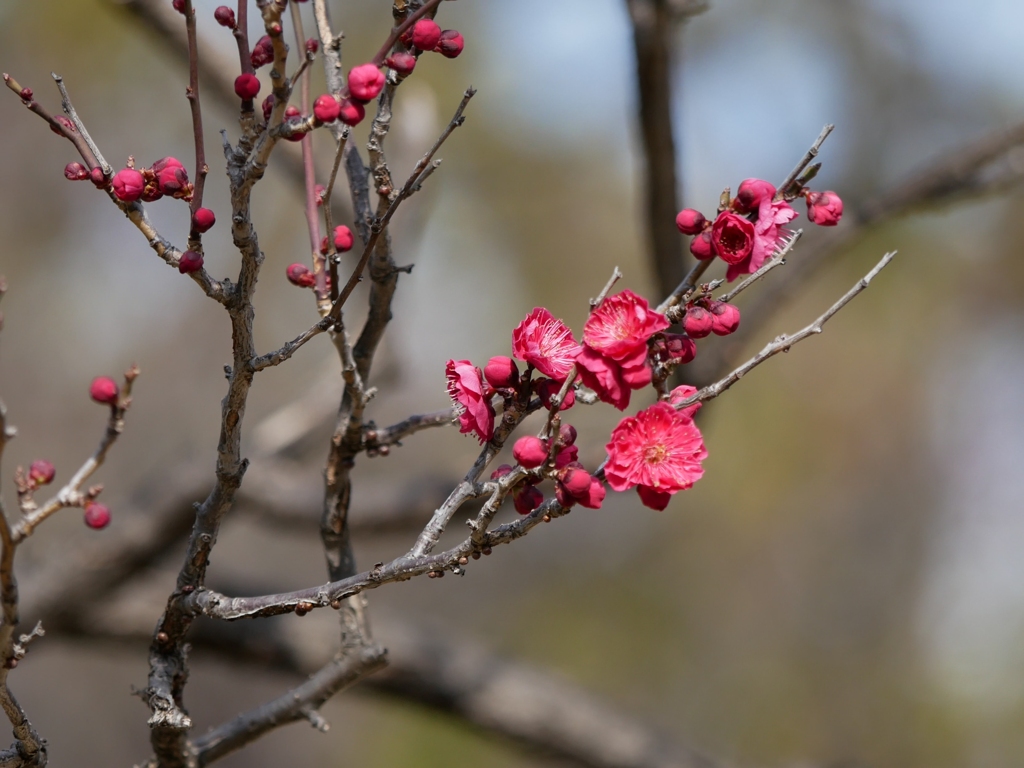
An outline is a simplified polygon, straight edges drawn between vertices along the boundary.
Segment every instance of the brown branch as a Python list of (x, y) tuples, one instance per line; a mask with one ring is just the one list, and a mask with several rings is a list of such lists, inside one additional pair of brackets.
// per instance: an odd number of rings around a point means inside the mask
[(26, 99), (22, 97), (26, 90), (12, 77), (7, 73), (3, 73), (3, 79), (8, 88), (22, 98), (22, 102), (28, 109), (47, 122), (57, 134), (65, 137), (75, 146), (79, 153), (90, 169), (94, 168), (100, 165), (95, 155), (83, 136), (78, 131), (73, 131), (58, 121), (40, 104), (34, 98)]
[(673, 67), (679, 41), (679, 23), (706, 9), (707, 2), (674, 2), (670, 0), (625, 0), (633, 28), (640, 127), (644, 156), (644, 213), (651, 263), (661, 294), (666, 294), (683, 279), (686, 259), (674, 221), (677, 212), (681, 193), (677, 170), (678, 166), (672, 117)]
[(133, 383), (140, 371), (133, 365), (125, 374), (125, 382), (116, 404), (112, 406), (104, 435), (96, 451), (78, 470), (73, 476), (51, 499), (37, 508), (33, 502), (22, 520), (11, 529), (11, 541), (16, 545), (31, 535), (35, 528), (46, 519), (60, 509), (72, 506), (81, 506), (85, 500), (85, 496), (82, 492), (82, 486), (103, 464), (108, 452), (123, 431), (125, 417), (131, 402), (131, 391)]
[(189, 103), (193, 127), (193, 134), (195, 149), (195, 179), (192, 199), (190, 203), (190, 231), (188, 240), (190, 249), (201, 252), (201, 234), (194, 226), (196, 212), (202, 205), (205, 180), (209, 170), (206, 162), (199, 85), (198, 48), (195, 13), (192, 5), (192, 0), (185, 0), (184, 12), (188, 47), (189, 71), (189, 85), (186, 93)]
[(787, 177), (777, 189), (775, 200), (792, 199), (790, 195), (791, 187), (800, 175), (813, 161), (817, 156), (823, 143), (834, 129), (834, 125), (830, 124), (826, 124), (816, 140)]
[(780, 352), (787, 352), (796, 344), (811, 336), (822, 333), (824, 324), (841, 309), (868, 286), (874, 278), (896, 255), (895, 251), (886, 254), (876, 266), (824, 313), (809, 325), (792, 335), (782, 334), (768, 344), (754, 356), (720, 380), (703, 388), (690, 397), (675, 405), (679, 409), (695, 403), (710, 400), (722, 394), (754, 368)]
[(359, 653), (347, 653), (334, 659), (311, 676), (309, 680), (275, 699), (242, 715), (195, 740), (194, 745), (198, 766), (205, 766), (259, 738), (273, 729), (298, 720), (308, 719), (325, 731), (328, 726), (315, 718), (316, 710), (338, 692), (358, 682), (365, 677), (384, 667), (386, 660), (386, 650), (376, 645), (361, 648)]
[(359, 281), (379, 238), (400, 204), (409, 194), (418, 177), (430, 162), (436, 152), (452, 132), (464, 123), (463, 111), (476, 92), (471, 86), (465, 93), (451, 121), (431, 148), (417, 164), (402, 189), (391, 203), (383, 216), (374, 220), (370, 226), (370, 235), (360, 259), (349, 280), (332, 307), (330, 316), (337, 317), (343, 305)]

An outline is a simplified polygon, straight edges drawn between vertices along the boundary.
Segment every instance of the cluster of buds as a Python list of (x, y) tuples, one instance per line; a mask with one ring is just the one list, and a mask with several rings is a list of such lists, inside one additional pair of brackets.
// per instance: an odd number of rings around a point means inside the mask
[[(730, 281), (743, 274), (750, 274), (758, 270), (772, 255), (786, 232), (783, 226), (794, 219), (798, 214), (785, 199), (778, 199), (777, 189), (769, 182), (759, 179), (748, 179), (742, 182), (735, 197), (723, 196), (720, 211), (712, 222), (696, 209), (684, 209), (676, 216), (676, 226), (682, 234), (694, 236), (690, 246), (691, 255), (700, 260), (707, 260), (719, 256), (728, 266), (727, 277)], [(842, 200), (833, 192), (813, 192), (804, 188), (799, 194), (807, 200), (808, 216), (814, 223), (824, 226), (833, 226), (839, 223), (842, 213)]]
[(682, 323), (687, 335), (695, 339), (706, 337), (712, 333), (722, 336), (729, 335), (737, 330), (740, 320), (740, 313), (738, 308), (731, 304), (713, 300), (705, 295), (687, 304)]
[[(464, 37), (456, 30), (442, 30), (437, 23), (430, 19), (420, 19), (402, 35), (401, 40), (408, 48), (417, 50), (421, 52), (434, 52), (439, 53), (447, 58), (455, 58), (460, 55), (464, 47)], [(403, 70), (393, 66), (389, 63), (388, 65), (400, 72)]]
[[(189, 180), (187, 171), (182, 163), (174, 157), (166, 157), (157, 161), (149, 168), (136, 169), (132, 163), (115, 173), (111, 181), (111, 186), (116, 197), (123, 202), (133, 202), (139, 200), (146, 202), (153, 202), (165, 196), (188, 201), (192, 198), (193, 186)], [(65, 175), (71, 178), (68, 165), (65, 169)]]
[[(553, 446), (545, 439), (533, 436), (522, 437), (513, 445), (513, 457), (526, 470), (540, 470), (530, 474), (512, 489), (514, 507), (518, 513), (524, 515), (532, 513), (544, 502), (544, 495), (537, 486), (546, 478), (554, 480), (556, 500), (567, 509), (577, 504), (592, 509), (600, 508), (607, 493), (602, 482), (590, 474), (578, 460), (578, 448), (575, 444), (577, 433), (572, 425), (562, 425)], [(491, 480), (497, 480), (511, 472), (514, 468), (504, 463), (492, 473)]]

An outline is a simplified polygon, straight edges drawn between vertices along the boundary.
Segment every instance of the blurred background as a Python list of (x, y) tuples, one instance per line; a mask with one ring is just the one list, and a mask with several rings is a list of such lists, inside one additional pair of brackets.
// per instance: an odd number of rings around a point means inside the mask
[[(601, 511), (581, 510), (472, 565), (463, 579), (420, 580), (371, 592), (371, 612), (385, 646), (391, 616), (424, 622), (442, 634), (472, 639), (587, 687), (695, 748), (739, 765), (992, 767), (1024, 765), (1024, 274), (1019, 190), (887, 222), (852, 240), (757, 328), (746, 328), (744, 356), (817, 316), (890, 249), (899, 257), (822, 335), (767, 363), (701, 413), (709, 455), (704, 479), (661, 514), (644, 509), (633, 494), (612, 495)], [(466, 52), (455, 61), (426, 56), (398, 93), (389, 159), (401, 179), (447, 121), (467, 85), (479, 88), (464, 126), (444, 145), (442, 168), (395, 220), (395, 261), (416, 267), (400, 280), (393, 322), (374, 369), (380, 393), (367, 414), (381, 424), (445, 406), (444, 360), (510, 354), (510, 331), (532, 307), (544, 305), (576, 329), (615, 264), (626, 274), (620, 285), (658, 298), (645, 244), (632, 32), (623, 0), (464, 2), (443, 4), (438, 21), (465, 34)], [(780, 182), (828, 121), (836, 124), (816, 187), (837, 190), (851, 210), (933, 159), (1024, 117), (1024, 7), (1012, 0), (990, 0), (969, 9), (955, 0), (715, 1), (681, 31), (673, 102), (684, 203), (711, 212), (722, 189), (752, 175)], [(0, 353), (0, 390), (20, 437), (6, 449), (4, 487), (11, 503), (13, 466), (50, 457), (65, 481), (99, 440), (105, 415), (86, 395), (91, 377), (142, 367), (126, 431), (99, 475), (117, 527), (148, 510), (132, 500), (146, 483), (173, 483), (181, 467), (212, 466), (229, 344), (227, 316), (187, 279), (165, 266), (104, 196), (61, 175), (74, 153), (8, 93), (0, 101), (0, 269), (9, 283)], [(97, 0), (0, 0), (0, 65), (57, 112), (50, 71), (62, 73), (85, 123), (113, 166), (174, 155), (193, 165), (185, 70), (169, 49), (114, 3)], [(129, 765), (149, 755), (146, 708), (129, 693), (147, 683), (146, 641), (101, 642), (53, 637), (38, 641), (10, 681), (58, 765)], [(225, 766), (526, 766), (544, 761), (445, 716), (355, 689), (325, 706), (330, 734), (296, 724), (225, 760)], [(299, 190), (278, 156), (255, 194), (255, 220), (267, 259), (256, 300), (259, 350), (277, 348), (317, 319), (310, 296), (284, 280), (285, 265), (309, 258)], [(323, 428), (291, 451), (290, 479), (315, 492), (340, 385), (334, 348), (318, 338), (286, 365), (261, 373), (250, 397), (248, 451), (257, 455), (282, 427), (266, 420), (296, 398), (323, 419)], [(226, 522), (210, 582), (290, 590), (323, 581), (321, 549), (313, 528), (270, 528), (241, 514)], [(438, 483), (461, 476), (477, 451), (476, 442), (448, 428), (415, 435), (389, 457), (359, 461), (353, 512), (395, 489), (444, 498)], [(287, 689), (297, 678), (196, 653), (186, 701), (200, 731)], [(238, 134), (230, 106), (210, 98), (204, 114), (211, 169), (205, 199), (221, 221), (207, 237), (206, 268), (217, 278), (237, 270), (217, 130)], [(369, 58), (390, 29), (390, 3), (352, 0), (333, 8), (348, 66)], [(23, 582), (97, 537), (71, 509), (43, 527), (18, 557)], [(617, 411), (579, 406), (571, 412), (588, 466), (599, 462)], [(180, 546), (146, 575), (140, 611), (144, 631), (155, 624), (180, 562)], [(161, 231), (180, 245), (186, 237), (187, 207), (165, 199), (148, 207)], [(216, 1), (195, 0), (203, 46), (230, 55), (234, 40), (211, 18)], [(364, 567), (406, 551), (413, 534), (356, 541)], [(792, 262), (842, 236), (847, 220), (835, 230), (807, 232)], [(318, 136), (318, 173), (325, 177), (332, 147)], [(328, 620), (322, 635), (327, 654), (337, 637)], [(1009, 158), (1024, 169), (1024, 149)]]

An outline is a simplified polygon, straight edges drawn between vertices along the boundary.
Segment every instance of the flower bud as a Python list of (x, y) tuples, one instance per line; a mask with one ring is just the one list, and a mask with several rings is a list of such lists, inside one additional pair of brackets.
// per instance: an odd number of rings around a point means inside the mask
[(272, 62), (274, 58), (273, 44), (270, 36), (264, 35), (257, 42), (254, 46), (251, 53), (251, 64), (256, 69)]
[(574, 506), (577, 502), (576, 498), (571, 494), (562, 482), (556, 482), (555, 498), (562, 507), (568, 509)]
[(334, 228), (333, 240), (336, 250), (343, 253), (351, 250), (354, 244), (354, 237), (352, 231), (346, 225), (340, 225)]
[[(58, 115), (53, 118), (54, 121), (65, 128), (68, 132), (73, 134), (77, 132), (77, 130), (70, 119), (62, 115)], [(55, 134), (63, 136), (64, 134), (57, 128), (51, 124), (50, 127)]]
[(440, 53), (447, 58), (452, 59), (458, 57), (464, 49), (464, 38), (457, 30), (445, 30), (441, 33), (439, 41), (434, 50)]
[(185, 4), (184, 0), (172, 0), (172, 5), (173, 9), (183, 14), (185, 13)]
[(234, 89), (236, 94), (243, 100), (252, 100), (259, 92), (261, 85), (259, 80), (254, 74), (248, 73), (243, 73), (236, 78), (234, 82)]
[(30, 102), (33, 99), (34, 93), (32, 89), (28, 87), (23, 87), (19, 93), (19, 95), (22, 100)]
[(490, 359), (484, 369), (484, 376), (488, 383), (496, 389), (511, 388), (516, 386), (519, 381), (519, 372), (515, 361), (508, 357), (496, 356)]
[(124, 168), (116, 173), (113, 177), (112, 181), (112, 185), (115, 196), (120, 200), (127, 202), (131, 202), (137, 200), (141, 197), (145, 184), (142, 174), (138, 171), (132, 168)]
[(696, 235), (702, 232), (706, 221), (704, 215), (700, 212), (694, 209), (687, 208), (679, 212), (675, 220), (677, 228), (682, 234), (689, 235)]
[(315, 38), (308, 38), (305, 43), (305, 49), (307, 53), (314, 54), (318, 53), (319, 47), (319, 41)]
[(703, 338), (709, 335), (712, 331), (714, 319), (713, 315), (701, 306), (691, 306), (687, 309), (683, 324), (683, 328), (690, 337), (695, 338)]
[(344, 98), (340, 104), (339, 119), (345, 124), (351, 126), (358, 125), (365, 118), (365, 109), (361, 103), (349, 98)]
[(412, 32), (412, 44), (421, 51), (433, 51), (438, 44), (441, 38), (441, 30), (437, 23), (430, 19), (420, 19), (413, 25)]
[(314, 103), (313, 112), (316, 118), (323, 123), (329, 123), (334, 122), (337, 118), (340, 110), (340, 106), (337, 100), (331, 94), (324, 94), (317, 98)]
[(740, 184), (733, 205), (735, 209), (743, 213), (747, 213), (756, 210), (764, 199), (772, 199), (776, 193), (776, 187), (769, 182), (759, 179), (747, 179)]
[(276, 21), (269, 23), (266, 28), (269, 35), (276, 37), (281, 36), (283, 29), (280, 23)]
[(716, 219), (711, 230), (711, 241), (717, 255), (729, 264), (739, 264), (749, 256), (753, 248), (754, 240), (754, 226), (750, 221), (743, 217), (730, 212), (723, 212)]
[(90, 389), (90, 396), (95, 402), (103, 404), (116, 405), (119, 394), (119, 388), (116, 382), (110, 377), (97, 377), (91, 382)]
[(200, 233), (205, 233), (214, 226), (216, 220), (214, 212), (210, 209), (203, 207), (199, 207), (196, 211), (192, 219), (192, 225), (195, 230)]
[(496, 481), (513, 471), (513, 466), (506, 464), (501, 464), (491, 473), (490, 478), (492, 481)]
[(710, 230), (704, 230), (691, 240), (689, 249), (692, 255), (699, 260), (706, 260), (714, 257), (714, 250), (711, 241), (711, 234)]
[(527, 485), (513, 493), (513, 502), (515, 510), (522, 515), (527, 515), (534, 511), (543, 503), (544, 499), (543, 493), (535, 487)]
[(577, 430), (572, 425), (566, 424), (562, 424), (559, 429), (559, 443), (564, 446), (571, 446), (575, 444), (577, 437)]
[(265, 122), (269, 122), (275, 101), (273, 94), (269, 94), (263, 101), (261, 107)]
[(728, 303), (720, 302), (713, 302), (711, 306), (711, 311), (713, 318), (713, 322), (712, 329), (715, 334), (724, 336), (732, 333), (737, 329), (740, 322), (740, 313), (737, 307)]
[[(550, 408), (552, 399), (560, 393), (564, 382), (545, 378), (534, 381), (534, 390), (537, 394), (545, 408)], [(558, 411), (563, 411), (573, 407), (575, 400), (575, 392), (571, 385)]]
[(808, 217), (813, 223), (823, 226), (834, 226), (838, 224), (842, 216), (843, 210), (843, 203), (839, 196), (833, 191), (809, 192), (806, 197), (808, 212)]
[(607, 493), (603, 483), (598, 478), (592, 478), (588, 489), (577, 497), (578, 503), (585, 508), (594, 509), (599, 509), (602, 505)]
[(101, 168), (97, 166), (89, 171), (89, 177), (92, 183), (98, 188), (103, 189), (107, 187), (107, 181)]
[(568, 445), (559, 450), (555, 457), (555, 469), (561, 469), (572, 463), (577, 462), (579, 449), (577, 445)]
[(416, 56), (407, 52), (396, 52), (387, 58), (384, 63), (390, 68), (403, 75), (409, 75), (414, 69), (417, 62)]
[(300, 263), (294, 263), (287, 267), (286, 274), (288, 279), (292, 284), (300, 287), (309, 288), (314, 286), (316, 281), (313, 273), (304, 265)]
[(90, 173), (81, 163), (75, 162), (71, 162), (65, 166), (64, 173), (67, 180), (84, 180), (90, 178)]
[(49, 461), (43, 460), (36, 460), (30, 465), (29, 474), (29, 479), (36, 487), (49, 484), (54, 479), (55, 473), (55, 468)]
[(196, 272), (202, 269), (204, 261), (203, 257), (200, 253), (189, 250), (183, 253), (179, 260), (178, 269), (181, 274), (188, 274)]
[(234, 29), (236, 26), (236, 19), (234, 10), (227, 6), (222, 5), (216, 8), (214, 12), (214, 17), (218, 24), (229, 29)]
[(592, 477), (585, 469), (571, 467), (564, 470), (560, 479), (563, 484), (572, 496), (577, 498), (589, 491)]
[(696, 345), (692, 338), (678, 334), (664, 334), (662, 338), (657, 339), (653, 346), (653, 352), (657, 359), (664, 363), (671, 363), (677, 365), (685, 364), (693, 360), (696, 355)]
[(319, 207), (323, 205), (326, 188), (321, 184), (316, 184), (314, 188), (314, 197), (316, 201), (316, 205)]
[(534, 436), (524, 436), (516, 441), (513, 447), (513, 456), (525, 469), (532, 469), (540, 466), (547, 460), (547, 446), (545, 442)]
[(175, 197), (191, 196), (192, 186), (189, 182), (187, 172), (181, 162), (171, 156), (157, 161), (152, 168), (155, 175), (157, 190), (162, 194)]
[(349, 91), (353, 99), (365, 103), (374, 99), (381, 91), (385, 83), (385, 77), (373, 63), (366, 63), (353, 68), (349, 73), (348, 82)]
[(84, 512), (84, 522), (90, 528), (97, 530), (105, 528), (109, 523), (111, 519), (110, 511), (105, 505), (94, 502), (87, 505)]

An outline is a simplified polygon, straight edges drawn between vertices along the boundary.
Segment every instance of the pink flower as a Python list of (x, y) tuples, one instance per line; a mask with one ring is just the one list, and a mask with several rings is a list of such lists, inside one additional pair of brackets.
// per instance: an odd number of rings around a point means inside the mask
[(609, 403), (620, 410), (625, 410), (630, 400), (630, 388), (623, 378), (621, 366), (588, 346), (584, 346), (576, 358), (577, 372), (584, 385), (593, 390), (602, 401)]
[(447, 388), (458, 416), (461, 433), (474, 432), (482, 443), (492, 439), (494, 432), (495, 412), (490, 402), (490, 397), (485, 394), (485, 387), (480, 370), (474, 366), (467, 360), (449, 360), (446, 365)]
[(652, 335), (669, 327), (670, 323), (665, 316), (651, 309), (646, 299), (628, 290), (605, 299), (602, 303), (589, 317), (584, 327), (583, 340), (585, 345), (620, 363), (636, 358), (641, 349), (646, 357), (646, 343)]
[(537, 307), (513, 330), (513, 356), (533, 366), (543, 374), (557, 380), (562, 381), (566, 378), (581, 348), (574, 339), (571, 331), (562, 321), (554, 318), (546, 308)]
[[(671, 391), (669, 402), (675, 406), (697, 393), (697, 388), (689, 385), (681, 385)], [(699, 401), (678, 410), (680, 414), (693, 418), (694, 414), (702, 407), (703, 403)]]
[(753, 224), (745, 218), (734, 213), (728, 212), (723, 212), (716, 218), (711, 231), (711, 243), (716, 253), (728, 264), (738, 264), (744, 261), (750, 254), (753, 248), (755, 231)]
[(670, 495), (692, 486), (704, 473), (700, 463), (707, 455), (701, 434), (690, 416), (677, 412), (670, 403), (658, 402), (634, 416), (625, 418), (613, 431), (606, 449), (609, 456), (605, 469), (605, 476), (609, 486), (620, 492), (636, 486), (645, 486), (640, 497), (645, 504), (665, 501), (662, 494)]
[(754, 240), (750, 255), (744, 260), (737, 263), (731, 263), (727, 271), (727, 278), (730, 282), (740, 275), (755, 273), (774, 253), (782, 234), (786, 231), (781, 227), (799, 215), (787, 202), (772, 202), (770, 196), (763, 198), (758, 209), (758, 218), (754, 225)]
[(833, 190), (823, 192), (811, 192), (807, 194), (808, 217), (816, 224), (823, 226), (834, 226), (838, 224), (843, 212), (843, 204), (841, 199)]

